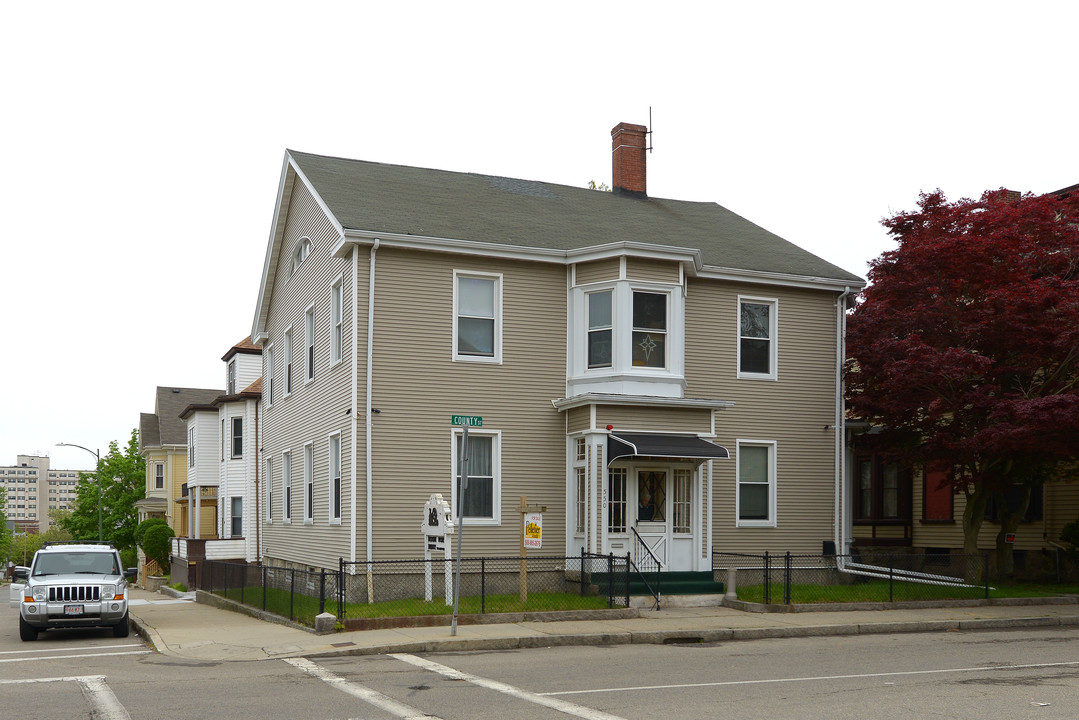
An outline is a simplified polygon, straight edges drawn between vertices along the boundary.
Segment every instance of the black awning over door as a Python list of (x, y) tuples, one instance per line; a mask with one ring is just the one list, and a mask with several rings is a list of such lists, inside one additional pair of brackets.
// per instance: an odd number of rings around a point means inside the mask
[(608, 437), (608, 465), (617, 460), (632, 457), (644, 457), (678, 459), (688, 459), (700, 461), (712, 459), (729, 459), (729, 453), (726, 448), (693, 435), (658, 434), (654, 433), (610, 433)]

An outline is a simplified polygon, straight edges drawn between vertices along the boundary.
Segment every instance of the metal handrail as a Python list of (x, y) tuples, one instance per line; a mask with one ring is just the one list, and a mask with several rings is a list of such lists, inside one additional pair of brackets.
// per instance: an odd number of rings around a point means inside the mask
[(639, 549), (642, 547), (656, 567), (656, 589), (653, 590), (642, 569), (638, 567), (636, 563), (631, 561), (633, 569), (636, 570), (646, 588), (655, 600), (654, 609), (658, 610), (661, 609), (661, 590), (662, 572), (663, 564), (655, 555), (644, 541), (637, 531), (635, 527), (629, 526), (635, 538), (635, 545), (639, 555)]

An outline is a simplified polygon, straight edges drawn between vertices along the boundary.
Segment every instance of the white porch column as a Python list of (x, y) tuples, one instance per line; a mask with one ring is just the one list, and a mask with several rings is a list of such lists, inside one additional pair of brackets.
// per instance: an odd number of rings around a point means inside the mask
[(189, 487), (189, 498), (193, 493), (194, 497), (194, 511), (192, 514), (192, 520), (194, 527), (193, 537), (199, 540), (201, 529), (201, 506), (200, 487), (193, 488)]

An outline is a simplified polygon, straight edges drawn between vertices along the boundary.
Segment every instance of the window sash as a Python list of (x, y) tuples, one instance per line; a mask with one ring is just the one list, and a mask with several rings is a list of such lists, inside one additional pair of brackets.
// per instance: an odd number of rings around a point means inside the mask
[(613, 291), (607, 290), (587, 294), (588, 327), (587, 338), (587, 368), (611, 367), (613, 363)]
[(586, 475), (585, 468), (575, 468), (576, 484), (576, 523), (575, 532), (579, 534), (583, 534), (585, 530), (586, 485)]
[(666, 368), (667, 307), (668, 295), (661, 293), (633, 291), (632, 348), (632, 366), (637, 367)]
[(231, 497), (231, 514), (230, 518), (231, 522), (230, 533), (231, 537), (242, 537), (243, 533), (243, 513), (242, 509), (243, 497)]
[(772, 503), (772, 489), (773, 467), (772, 446), (760, 444), (740, 444), (738, 448), (738, 518), (740, 522), (759, 523), (774, 523)]
[(155, 489), (164, 489), (164, 463), (155, 463)]
[(343, 309), (342, 302), (342, 286), (340, 281), (331, 287), (331, 323), (332, 327), (331, 348), (331, 362), (339, 362), (342, 358), (343, 331), (342, 322)]
[(282, 479), (283, 489), (283, 520), (291, 521), (292, 515), (292, 498), (291, 467), (291, 453), (287, 452), (282, 454), (282, 471), (283, 475)]
[(293, 360), (292, 337), (292, 329), (290, 328), (284, 333), (285, 367), (285, 394), (287, 395), (292, 392), (292, 378)]
[(460, 472), (462, 441), (462, 435), (455, 434), (455, 447), (456, 445), (454, 476), (456, 499), (459, 507), (454, 510), (461, 518), (477, 520), (495, 520), (495, 436), (470, 432), (469, 437), (468, 468), (468, 491), (462, 494)]
[(692, 531), (692, 522), (691, 515), (692, 475), (690, 470), (681, 468), (674, 470), (673, 476), (674, 490), (672, 502), (672, 529), (674, 533), (687, 534)]
[(747, 299), (739, 301), (739, 374), (772, 378), (775, 374), (775, 302), (757, 301)]
[(334, 436), (330, 437), (329, 448), (330, 482), (331, 482), (330, 492), (331, 504), (330, 510), (332, 519), (340, 520), (341, 516), (341, 449), (340, 436)]
[(314, 321), (314, 309), (309, 309), (305, 316), (305, 332), (306, 354), (306, 380), (310, 381), (314, 379), (314, 353), (315, 345), (314, 330), (315, 326)]
[(266, 458), (263, 481), (265, 489), (265, 499), (264, 516), (267, 522), (272, 522), (273, 486), (273, 469), (272, 458)]
[(305, 522), (309, 522), (313, 521), (313, 448), (310, 444), (304, 447), (304, 518)]
[(265, 352), (266, 374), (265, 379), (266, 387), (267, 405), (272, 405), (274, 401), (274, 371), (273, 352), (272, 348), (268, 348)]
[(455, 273), (455, 296), (454, 321), (455, 342), (454, 355), (459, 358), (500, 359), (500, 276), (480, 276)]
[(608, 471), (608, 533), (627, 533), (627, 485), (628, 473), (626, 468), (613, 468)]
[(234, 417), (232, 420), (232, 458), (242, 458), (243, 454), (243, 421), (242, 417)]

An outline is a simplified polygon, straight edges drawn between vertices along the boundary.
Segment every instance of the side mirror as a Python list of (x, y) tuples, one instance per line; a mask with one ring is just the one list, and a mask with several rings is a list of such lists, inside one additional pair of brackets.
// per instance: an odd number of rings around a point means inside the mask
[(138, 569), (139, 568), (135, 567), (125, 569), (123, 574), (126, 579), (130, 579), (137, 578), (138, 574)]
[(13, 573), (13, 578), (17, 580), (28, 580), (29, 576), (29, 568), (22, 566), (15, 566)]

